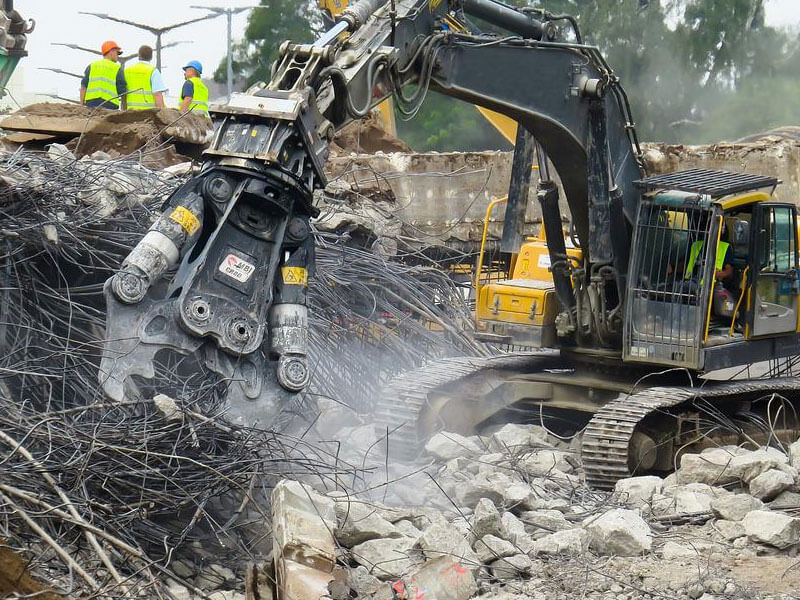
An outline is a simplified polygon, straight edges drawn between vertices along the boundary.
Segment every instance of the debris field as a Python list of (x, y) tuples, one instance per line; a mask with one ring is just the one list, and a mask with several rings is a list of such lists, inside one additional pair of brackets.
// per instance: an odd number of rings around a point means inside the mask
[[(171, 371), (160, 373), (170, 391), (137, 401), (110, 403), (100, 392), (97, 377), (104, 327), (103, 284), (159, 213), (164, 200), (193, 172), (187, 148), (204, 144), (203, 134), (163, 111), (153, 112), (144, 125), (33, 106), (2, 121), (0, 127), (35, 138), (11, 137), (0, 163), (0, 597), (276, 599), (487, 600), (601, 598), (781, 599), (798, 597), (800, 583), (800, 442), (781, 447), (721, 446), (682, 456), (674, 475), (625, 478), (610, 492), (592, 490), (584, 483), (577, 438), (562, 439), (539, 424), (501, 424), (469, 437), (442, 430), (413, 464), (397, 461), (387, 450), (392, 432), (375, 426), (370, 410), (383, 385), (399, 374), (451, 356), (487, 356), (500, 350), (473, 341), (470, 306), (462, 286), (447, 275), (443, 267), (470, 260), (469, 236), (446, 240), (447, 222), (429, 237), (411, 217), (396, 178), (358, 155), (347, 168), (347, 140), (336, 158), (338, 172), (317, 200), (323, 211), (316, 225), (317, 272), (310, 289), (312, 384), (270, 427), (235, 424), (226, 419), (223, 392), (212, 374), (199, 371), (188, 381), (170, 381)], [(413, 160), (378, 153), (373, 164)], [(468, 191), (468, 202), (483, 203), (481, 185)], [(122, 141), (112, 132), (118, 127), (133, 133)], [(367, 191), (357, 183), (371, 176), (376, 183)], [(430, 168), (430, 177), (460, 177)]]

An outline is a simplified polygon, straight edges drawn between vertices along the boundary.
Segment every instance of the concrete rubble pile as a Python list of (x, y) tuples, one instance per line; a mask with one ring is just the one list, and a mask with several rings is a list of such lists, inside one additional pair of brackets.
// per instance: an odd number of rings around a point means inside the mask
[[(795, 568), (800, 547), (799, 484), (800, 440), (786, 449), (723, 447), (683, 455), (679, 470), (668, 477), (642, 476), (620, 480), (612, 493), (587, 489), (575, 441), (557, 439), (540, 426), (508, 424), (484, 435), (468, 437), (441, 431), (425, 447), (426, 468), (408, 466), (405, 478), (395, 466), (371, 482), (379, 492), (330, 489), (284, 480), (273, 495), (277, 597), (282, 600), (329, 598), (334, 600), (414, 598), (409, 592), (425, 578), (426, 598), (487, 599), (652, 598), (792, 598), (800, 577)], [(363, 452), (364, 465), (381, 471), (380, 432), (369, 433), (369, 426), (355, 426), (343, 434), (352, 453)], [(787, 571), (780, 577), (765, 576), (779, 569)], [(292, 523), (298, 523), (292, 534), (285, 531)]]
[(213, 133), (210, 122), (202, 116), (194, 113), (181, 114), (175, 109), (165, 109), (138, 111), (110, 111), (69, 104), (40, 103), (27, 106), (0, 120), (0, 128), (10, 133), (1, 139), (11, 149), (21, 145), (29, 149), (37, 149), (53, 143), (63, 143), (80, 158), (100, 151), (112, 158), (137, 154), (142, 163), (152, 168), (161, 168), (198, 158), (212, 138)]

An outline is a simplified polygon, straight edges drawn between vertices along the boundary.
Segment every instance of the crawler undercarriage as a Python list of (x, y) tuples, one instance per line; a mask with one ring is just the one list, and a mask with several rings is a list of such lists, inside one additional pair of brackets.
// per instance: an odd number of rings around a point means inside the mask
[(511, 422), (540, 424), (565, 440), (577, 435), (587, 484), (600, 489), (612, 489), (617, 480), (639, 474), (671, 472), (679, 463), (681, 454), (719, 445), (774, 445), (796, 439), (799, 427), (796, 408), (800, 398), (800, 377), (792, 376), (792, 364), (786, 362), (762, 368), (764, 378), (735, 378), (724, 380), (696, 377), (681, 368), (653, 374), (616, 366), (599, 356), (588, 357), (546, 352), (512, 353), (486, 358), (447, 358), (397, 378), (382, 391), (376, 411), (377, 420), (389, 430), (389, 456), (406, 460), (416, 459), (425, 443), (435, 432), (445, 430), (471, 436), (496, 424)]

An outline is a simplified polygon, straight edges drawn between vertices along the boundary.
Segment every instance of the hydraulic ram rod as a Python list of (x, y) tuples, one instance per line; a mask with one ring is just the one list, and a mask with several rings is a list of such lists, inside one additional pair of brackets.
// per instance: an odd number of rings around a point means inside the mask
[(544, 28), (542, 22), (519, 11), (503, 3), (492, 0), (462, 0), (462, 5), (465, 12), (474, 17), (481, 19), (526, 38), (539, 40), (543, 38)]

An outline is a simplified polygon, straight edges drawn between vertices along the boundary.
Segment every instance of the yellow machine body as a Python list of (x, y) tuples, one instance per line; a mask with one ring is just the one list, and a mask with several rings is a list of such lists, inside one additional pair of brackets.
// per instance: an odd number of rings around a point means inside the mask
[[(476, 321), (479, 332), (493, 337), (497, 342), (517, 346), (547, 347), (556, 345), (555, 320), (560, 310), (550, 270), (550, 256), (544, 235), (529, 239), (522, 245), (513, 263), (511, 278), (479, 285), (476, 301)], [(568, 247), (567, 253), (579, 264), (582, 259), (582, 252), (579, 248)]]

